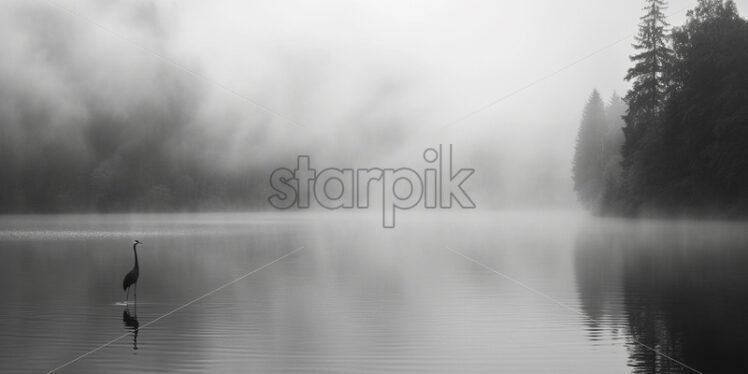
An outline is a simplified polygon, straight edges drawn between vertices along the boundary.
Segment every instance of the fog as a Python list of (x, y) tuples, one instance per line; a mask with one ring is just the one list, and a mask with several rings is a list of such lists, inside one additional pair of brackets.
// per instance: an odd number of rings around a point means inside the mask
[[(607, 99), (614, 91), (623, 96), (629, 85), (622, 79), (629, 64), (630, 46), (641, 11), (640, 2), (591, 0), (519, 2), (501, 1), (283, 1), (50, 1), (4, 1), (0, 7), (0, 171), (4, 175), (2, 207), (5, 211), (93, 209), (138, 210), (155, 202), (201, 200), (189, 209), (263, 206), (268, 193), (267, 179), (271, 169), (294, 166), (296, 154), (309, 154), (317, 167), (396, 167), (422, 164), (422, 150), (440, 144), (454, 144), (456, 165), (477, 169), (468, 186), (480, 208), (576, 208), (570, 173), (575, 138), (583, 105), (594, 87)], [(668, 11), (670, 24), (679, 25), (693, 2), (672, 0)], [(95, 195), (92, 207), (80, 206), (91, 195)], [(748, 0), (736, 2), (741, 11), (747, 8)], [(134, 204), (128, 196), (143, 194)]]

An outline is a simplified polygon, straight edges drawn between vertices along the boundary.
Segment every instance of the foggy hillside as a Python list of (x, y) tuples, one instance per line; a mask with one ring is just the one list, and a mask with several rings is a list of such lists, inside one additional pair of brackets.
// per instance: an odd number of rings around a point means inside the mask
[[(478, 170), (470, 184), (479, 208), (576, 207), (569, 170), (581, 109), (591, 89), (597, 87), (605, 97), (628, 86), (622, 79), (629, 47), (627, 41), (606, 48), (612, 42), (631, 33), (640, 5), (616, 3), (606, 19), (579, 14), (578, 8), (602, 6), (593, 1), (576, 1), (562, 5), (554, 2), (516, 7), (515, 12), (534, 13), (535, 25), (521, 23), (497, 5), (483, 4), (457, 9), (447, 2), (421, 2), (417, 8), (394, 1), (380, 7), (336, 0), (322, 4), (261, 2), (237, 7), (227, 1), (207, 6), (197, 1), (41, 2), (11, 1), (0, 4), (0, 98), (0, 210), (5, 212), (266, 209), (268, 175), (274, 168), (294, 166), (296, 154), (308, 154), (319, 167), (383, 167), (418, 166), (423, 149), (440, 144), (454, 144), (456, 163)], [(558, 75), (550, 73), (604, 46), (606, 51), (576, 64)], [(462, 117), (506, 95), (493, 107)], [(628, 21), (618, 10), (633, 14)], [(597, 28), (605, 31), (589, 33), (584, 30)]]

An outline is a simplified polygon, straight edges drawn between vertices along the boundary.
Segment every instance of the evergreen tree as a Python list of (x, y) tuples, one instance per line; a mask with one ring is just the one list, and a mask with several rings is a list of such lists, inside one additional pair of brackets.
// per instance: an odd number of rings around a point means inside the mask
[(574, 188), (582, 205), (591, 210), (597, 210), (604, 190), (605, 152), (605, 140), (607, 129), (604, 104), (597, 90), (593, 91), (585, 107), (577, 138), (573, 169)]
[(672, 31), (672, 51), (663, 52), (665, 24), (661, 19), (662, 1), (649, 0), (650, 7), (643, 20), (637, 47), (644, 52), (632, 57), (636, 63), (627, 77), (636, 80), (626, 99), (629, 106), (625, 119), (623, 155), (623, 185), (619, 188), (608, 179), (603, 199), (603, 210), (637, 214), (656, 211), (672, 214), (711, 214), (741, 216), (748, 214), (748, 88), (748, 21), (740, 17), (732, 0), (700, 0), (695, 9), (689, 12), (686, 24)]
[(624, 135), (622, 130), (625, 124), (623, 117), (628, 109), (623, 99), (614, 92), (605, 108), (606, 122), (607, 127), (605, 137), (605, 151), (604, 158), (605, 162), (604, 173), (604, 189), (600, 209), (600, 213), (607, 214), (613, 212), (621, 211), (623, 206), (622, 183), (621, 150), (624, 140)]
[(645, 0), (647, 5), (643, 9), (646, 13), (642, 16), (634, 48), (639, 52), (629, 58), (635, 65), (629, 69), (625, 79), (633, 82), (632, 87), (625, 96), (625, 100), (628, 105), (628, 111), (624, 117), (625, 125), (623, 129), (624, 141), (621, 151), (624, 183), (629, 202), (629, 210), (635, 210), (647, 193), (639, 189), (639, 181), (651, 177), (642, 173), (641, 166), (649, 162), (651, 155), (639, 153), (645, 147), (642, 143), (648, 132), (655, 135), (658, 131), (657, 125), (666, 97), (668, 80), (666, 76), (672, 59), (672, 51), (666, 43), (666, 29), (669, 25), (666, 21), (663, 11), (666, 7), (665, 0)]
[(627, 124), (634, 127), (643, 124), (655, 117), (662, 107), (664, 101), (666, 85), (665, 73), (672, 58), (672, 51), (666, 43), (666, 29), (669, 25), (666, 21), (663, 11), (666, 7), (665, 0), (646, 0), (647, 5), (644, 9), (646, 13), (641, 19), (636, 41), (632, 46), (640, 52), (630, 57), (634, 65), (629, 69), (625, 79), (629, 81), (634, 80), (633, 86), (626, 96), (626, 101), (630, 107), (627, 116)]
[(616, 179), (620, 178), (621, 169), (620, 165), (621, 159), (621, 150), (624, 140), (623, 128), (625, 125), (623, 118), (627, 110), (627, 106), (623, 99), (614, 92), (611, 97), (605, 109), (607, 126), (606, 133), (606, 175)]
[(673, 47), (676, 59), (672, 68), (672, 85), (662, 121), (662, 134), (653, 147), (662, 150), (651, 164), (659, 166), (663, 173), (661, 182), (645, 188), (657, 192), (651, 196), (667, 209), (679, 211), (687, 210), (699, 212), (716, 211), (734, 215), (748, 213), (748, 88), (748, 21), (740, 18), (733, 1), (711, 0), (700, 0), (696, 8), (689, 12), (687, 24), (673, 32)]

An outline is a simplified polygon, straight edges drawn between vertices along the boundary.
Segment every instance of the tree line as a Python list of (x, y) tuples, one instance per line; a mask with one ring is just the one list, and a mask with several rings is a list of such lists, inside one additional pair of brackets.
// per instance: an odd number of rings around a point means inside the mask
[[(614, 127), (616, 119), (608, 117), (597, 92), (593, 92), (585, 108), (577, 140), (573, 171), (575, 190), (584, 207), (598, 214), (638, 216), (651, 214), (732, 217), (745, 216), (748, 212), (748, 22), (739, 15), (733, 0), (699, 0), (695, 8), (689, 11), (684, 26), (670, 28), (664, 13), (666, 6), (665, 0), (647, 0), (634, 45), (636, 52), (631, 58), (632, 64), (624, 79), (633, 83), (623, 99), (624, 106), (620, 131)], [(620, 146), (610, 139), (622, 139)]]
[(11, 87), (0, 84), (0, 143), (0, 213), (22, 213), (168, 211), (224, 210), (264, 207), (267, 180), (271, 167), (259, 171), (248, 166), (228, 171), (219, 169), (208, 156), (209, 138), (190, 125), (195, 122), (197, 102), (200, 98), (199, 90), (187, 82), (185, 77), (165, 69), (155, 84), (158, 88), (155, 96), (161, 97), (166, 103), (135, 102), (126, 116), (103, 109), (96, 92), (73, 88), (76, 103), (86, 114), (82, 120), (74, 121), (63, 118), (34, 95), (21, 95)]

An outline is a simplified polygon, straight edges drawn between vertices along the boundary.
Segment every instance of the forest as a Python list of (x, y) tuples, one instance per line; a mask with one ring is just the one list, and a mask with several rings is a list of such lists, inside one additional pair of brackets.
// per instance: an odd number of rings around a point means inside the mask
[(584, 109), (576, 144), (573, 169), (574, 188), (579, 200), (585, 208), (599, 215), (646, 216), (743, 217), (748, 214), (748, 22), (740, 16), (732, 0), (700, 0), (694, 9), (689, 11), (684, 25), (676, 27), (669, 26), (664, 12), (667, 6), (664, 0), (646, 0), (634, 47), (637, 52), (631, 58), (632, 65), (624, 77), (632, 85), (620, 104), (614, 96), (606, 108), (597, 92), (593, 92)]

